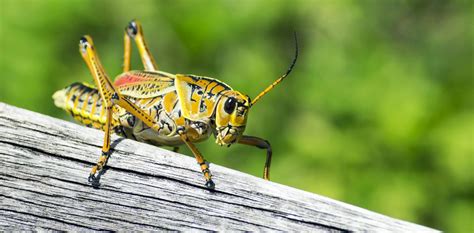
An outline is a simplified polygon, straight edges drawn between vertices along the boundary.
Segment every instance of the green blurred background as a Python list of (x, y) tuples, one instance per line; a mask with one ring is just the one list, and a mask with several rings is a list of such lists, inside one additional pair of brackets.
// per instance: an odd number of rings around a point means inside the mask
[[(128, 21), (135, 18), (141, 20), (150, 48), (162, 70), (173, 73), (189, 73), (214, 77), (253, 97), (286, 70), (294, 54), (293, 30), (299, 34), (300, 58), (291, 76), (256, 105), (250, 113), (246, 133), (267, 139), (273, 144), (274, 156), (272, 171), (273, 181), (322, 195), (398, 218), (452, 232), (473, 232), (474, 187), (473, 182), (474, 129), (473, 46), (473, 7), (471, 1), (308, 1), (78, 1), (0, 0), (0, 101), (71, 121), (71, 117), (55, 107), (51, 98), (52, 92), (76, 81), (93, 81), (77, 50), (78, 39), (85, 33), (92, 35), (107, 72), (113, 77), (121, 72), (123, 30)], [(211, 140), (197, 145), (209, 161), (258, 176), (262, 173), (265, 151), (238, 145), (222, 149)], [(135, 50), (133, 65), (134, 69), (142, 69)]]

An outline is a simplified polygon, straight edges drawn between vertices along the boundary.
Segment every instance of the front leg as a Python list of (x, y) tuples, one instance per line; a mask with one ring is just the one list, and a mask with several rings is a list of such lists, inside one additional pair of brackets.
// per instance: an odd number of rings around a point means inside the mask
[(244, 135), (245, 136), (242, 136), (238, 142), (238, 143), (248, 145), (255, 146), (258, 148), (267, 150), (267, 155), (265, 164), (263, 177), (266, 181), (270, 179), (270, 174), (269, 176), (272, 155), (272, 151), (270, 143), (268, 141), (261, 138), (256, 137), (252, 136), (248, 136)]
[(183, 128), (182, 130), (178, 130), (178, 132), (181, 138), (193, 153), (197, 161), (197, 162), (200, 166), (202, 172), (206, 181), (205, 186), (209, 189), (213, 189), (215, 188), (215, 184), (212, 180), (212, 175), (209, 169), (209, 164), (204, 158), (200, 152), (197, 148), (191, 141), (186, 134)]

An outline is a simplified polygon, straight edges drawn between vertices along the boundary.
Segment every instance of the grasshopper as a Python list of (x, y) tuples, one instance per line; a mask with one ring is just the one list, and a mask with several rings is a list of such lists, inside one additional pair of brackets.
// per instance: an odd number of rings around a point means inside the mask
[[(228, 85), (216, 79), (188, 74), (173, 74), (165, 72), (159, 70), (145, 40), (140, 22), (133, 20), (125, 27), (124, 38), (124, 51), (123, 72), (112, 82), (103, 68), (91, 37), (87, 35), (81, 38), (79, 44), (79, 51), (93, 77), (95, 86), (84, 83), (75, 83), (54, 93), (53, 97), (55, 105), (65, 110), (81, 123), (89, 127), (100, 129), (105, 132), (102, 153), (97, 163), (91, 170), (88, 181), (92, 183), (99, 181), (96, 173), (101, 171), (107, 162), (110, 152), (110, 136), (113, 132), (123, 137), (159, 146), (172, 146), (176, 152), (180, 145), (186, 144), (194, 155), (206, 181), (205, 186), (210, 189), (214, 189), (215, 185), (207, 162), (197, 148), (194, 143), (207, 139), (212, 133), (215, 137), (217, 145), (228, 146), (236, 143), (254, 146), (267, 151), (263, 175), (264, 179), (269, 180), (272, 150), (269, 142), (259, 137), (243, 135), (246, 125), (249, 109), (254, 105), (265, 95), (289, 75), (295, 65), (298, 55), (298, 48), (295, 34), (296, 53), (294, 58), (287, 71), (252, 100), (249, 96), (234, 90)], [(144, 67), (144, 71), (130, 71), (130, 65), (132, 39), (136, 44)]]

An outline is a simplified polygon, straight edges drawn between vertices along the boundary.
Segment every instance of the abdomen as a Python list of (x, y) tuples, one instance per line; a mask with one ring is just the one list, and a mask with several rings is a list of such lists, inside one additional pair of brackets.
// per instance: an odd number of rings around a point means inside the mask
[[(179, 100), (175, 91), (172, 91), (165, 94), (150, 98), (137, 98), (126, 96), (125, 97), (142, 109), (154, 119), (161, 128), (156, 132), (144, 124), (134, 116), (118, 106), (114, 106), (114, 111), (111, 124), (113, 131), (124, 137), (156, 145), (160, 145), (175, 146), (183, 143), (176, 131), (178, 122), (187, 128), (191, 128), (190, 121), (186, 121), (182, 115), (180, 107)], [(80, 123), (86, 126), (98, 129), (105, 130), (106, 115), (102, 99), (97, 89), (86, 84), (80, 83), (75, 83), (67, 87), (54, 93), (53, 98), (56, 106), (65, 110), (71, 115)], [(209, 137), (210, 132), (207, 126), (205, 130), (196, 136), (192, 141), (200, 141)]]
[[(75, 120), (86, 126), (104, 130), (106, 119), (105, 109), (100, 95), (97, 89), (82, 83), (75, 83), (67, 87), (54, 93), (53, 98), (56, 106), (63, 109), (73, 116)], [(111, 123), (112, 127), (115, 128), (119, 124), (114, 118)]]

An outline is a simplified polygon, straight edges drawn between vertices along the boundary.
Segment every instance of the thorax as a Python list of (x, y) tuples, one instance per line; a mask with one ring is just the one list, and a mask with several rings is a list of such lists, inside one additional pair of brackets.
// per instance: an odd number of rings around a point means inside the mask
[[(220, 81), (209, 78), (190, 75), (170, 75), (166, 76), (162, 74), (130, 72), (123, 75), (117, 79), (119, 90), (123, 92), (125, 97), (127, 98), (151, 116), (159, 126), (159, 130), (155, 131), (147, 126), (137, 118), (118, 106), (115, 112), (114, 117), (122, 127), (124, 132), (124, 136), (153, 144), (160, 145), (175, 146), (183, 143), (178, 134), (178, 129), (184, 129), (188, 137), (195, 142), (204, 140), (208, 138), (212, 132), (215, 114), (214, 113), (221, 91), (230, 90), (230, 87)], [(148, 82), (137, 83), (129, 83), (123, 81), (125, 80), (133, 80), (139, 78)]]

